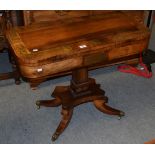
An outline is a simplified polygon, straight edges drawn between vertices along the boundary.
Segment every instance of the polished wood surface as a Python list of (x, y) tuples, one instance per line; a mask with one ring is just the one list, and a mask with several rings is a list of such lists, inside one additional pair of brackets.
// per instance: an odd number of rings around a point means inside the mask
[[(117, 12), (118, 11), (108, 10), (85, 10), (81, 11), (77, 10), (71, 11), (73, 10), (56, 10), (52, 11), (46, 10), (42, 11), (38, 10), (27, 10), (23, 11), (23, 18), (24, 24), (25, 26), (30, 25), (38, 24), (43, 23), (59, 21), (70, 20), (78, 21), (77, 17), (91, 16), (94, 15), (104, 14)], [(138, 23), (142, 23), (144, 22), (145, 14), (146, 11), (139, 11), (141, 10), (135, 11), (137, 10), (129, 11), (127, 10), (123, 11), (124, 10), (120, 11), (124, 13), (133, 20)]]
[[(13, 51), (19, 66), (22, 75), (30, 81), (31, 85), (35, 87), (41, 82), (50, 77), (54, 77), (60, 75), (64, 75), (71, 72), (72, 69), (83, 66), (83, 65), (91, 69), (106, 66), (104, 65), (116, 64), (126, 62), (138, 62), (139, 52), (147, 48), (150, 33), (146, 27), (140, 22), (131, 19), (131, 15), (129, 13), (121, 11), (112, 11), (106, 12), (102, 11), (98, 12), (84, 11), (67, 11), (63, 12), (55, 11), (51, 12), (45, 11), (41, 17), (39, 12), (31, 11), (31, 18), (29, 17), (32, 21), (26, 26), (14, 28), (10, 29), (7, 33), (7, 38)], [(51, 17), (60, 16), (60, 18), (51, 18), (56, 21), (43, 22), (39, 22), (47, 13)], [(36, 80), (39, 82), (32, 83)], [(80, 47), (84, 45), (84, 48)], [(38, 22), (35, 20), (38, 19)], [(46, 20), (50, 18), (48, 17)], [(50, 68), (54, 68), (51, 70)]]

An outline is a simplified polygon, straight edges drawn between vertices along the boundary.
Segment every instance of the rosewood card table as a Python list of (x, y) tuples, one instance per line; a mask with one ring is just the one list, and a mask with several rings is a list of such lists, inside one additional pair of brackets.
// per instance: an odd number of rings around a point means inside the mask
[(108, 99), (105, 95), (105, 91), (101, 89), (100, 85), (96, 83), (94, 79), (88, 77), (88, 68), (106, 62), (113, 61), (122, 57), (135, 55), (147, 48), (150, 33), (146, 27), (141, 23), (138, 24), (124, 13), (120, 11), (112, 12), (90, 16), (77, 17), (76, 20), (68, 19), (45, 23), (13, 28), (7, 31), (7, 38), (18, 67), (22, 76), (31, 79), (35, 79), (50, 75), (59, 74), (66, 72), (72, 72), (72, 78), (69, 86), (57, 86), (52, 94), (55, 99), (49, 100), (41, 100), (36, 102), (39, 109), (42, 106), (51, 107), (62, 106), (62, 119), (58, 127), (52, 137), (53, 141), (57, 139), (67, 126), (71, 119), (73, 113), (74, 107), (87, 102), (93, 102), (94, 106), (100, 111), (112, 115), (124, 116), (124, 112), (113, 108), (107, 105)]

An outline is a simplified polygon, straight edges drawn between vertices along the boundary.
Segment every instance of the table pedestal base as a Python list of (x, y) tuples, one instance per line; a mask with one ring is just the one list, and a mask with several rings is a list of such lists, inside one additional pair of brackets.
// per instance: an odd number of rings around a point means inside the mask
[[(79, 69), (78, 71), (72, 74), (72, 78), (70, 86), (57, 86), (52, 94), (52, 96), (56, 99), (50, 100), (41, 100), (36, 102), (36, 103), (39, 109), (41, 107), (39, 106), (53, 107), (62, 106), (62, 110), (61, 112), (62, 116), (62, 120), (61, 120), (59, 125), (52, 137), (52, 141), (55, 141), (68, 125), (72, 117), (74, 107), (87, 102), (93, 102), (93, 103), (98, 110), (107, 114), (113, 115), (124, 116), (124, 112), (121, 111), (113, 108), (107, 105), (108, 99), (105, 95), (105, 93), (101, 88), (100, 90), (100, 85), (96, 83), (94, 79), (91, 79), (86, 76), (83, 75), (89, 71), (85, 70), (81, 70), (78, 74)], [(81, 76), (80, 74), (82, 72)]]

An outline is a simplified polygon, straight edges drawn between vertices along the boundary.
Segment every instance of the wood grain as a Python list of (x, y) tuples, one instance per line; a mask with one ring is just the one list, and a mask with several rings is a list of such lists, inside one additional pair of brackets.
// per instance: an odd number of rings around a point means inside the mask
[[(25, 26), (17, 27), (11, 29), (7, 31), (7, 38), (20, 69), (23, 76), (30, 79), (43, 78), (51, 77), (57, 75), (70, 72), (74, 69), (83, 66), (90, 68), (95, 68), (116, 63), (116, 64), (134, 60), (138, 57), (139, 52), (147, 48), (150, 35), (149, 31), (140, 20), (143, 18), (143, 12), (141, 11), (134, 12), (126, 11), (64, 11), (59, 10), (57, 11), (23, 11), (24, 16)], [(84, 44), (85, 48), (81, 48)]]

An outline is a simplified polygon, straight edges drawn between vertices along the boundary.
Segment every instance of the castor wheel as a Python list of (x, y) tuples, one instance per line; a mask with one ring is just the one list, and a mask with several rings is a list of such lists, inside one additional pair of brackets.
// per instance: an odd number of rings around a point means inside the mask
[(118, 120), (121, 120), (122, 117), (126, 115), (125, 114), (123, 111), (121, 111), (119, 117), (118, 115)]
[(40, 109), (40, 101), (38, 101), (36, 102), (37, 108), (38, 109)]
[(59, 135), (59, 133), (55, 132), (57, 133), (54, 133), (51, 139), (54, 143), (55, 139), (56, 141)]

